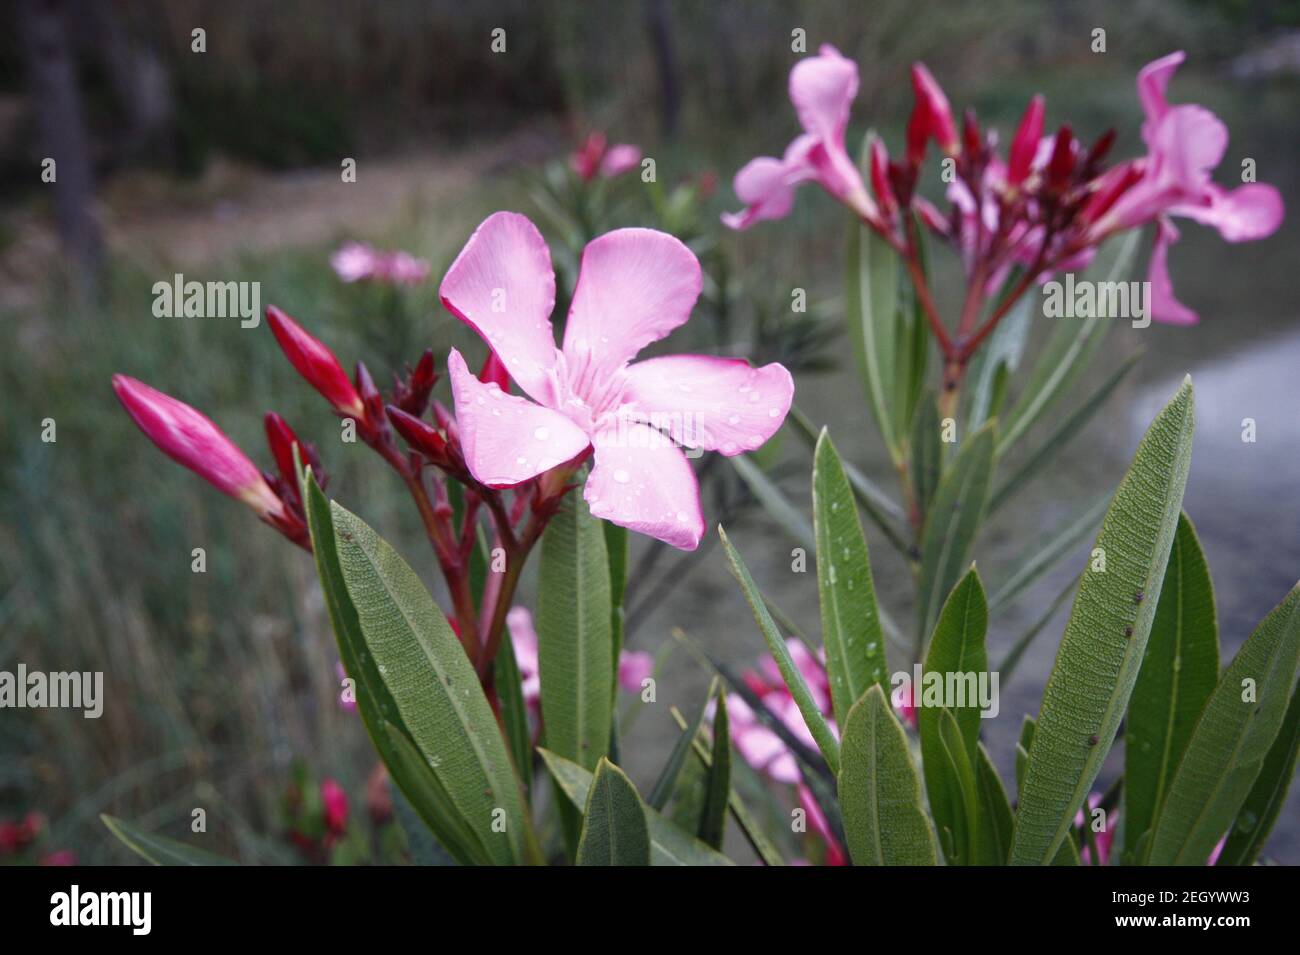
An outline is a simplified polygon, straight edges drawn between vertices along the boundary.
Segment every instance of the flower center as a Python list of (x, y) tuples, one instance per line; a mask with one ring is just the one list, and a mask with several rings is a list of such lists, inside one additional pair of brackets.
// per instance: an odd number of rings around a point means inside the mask
[(553, 383), (557, 402), (556, 409), (568, 417), (588, 434), (593, 434), (610, 425), (622, 406), (627, 377), (625, 367), (621, 366), (611, 370), (601, 367), (587, 344), (578, 341), (569, 353), (560, 352), (555, 368)]

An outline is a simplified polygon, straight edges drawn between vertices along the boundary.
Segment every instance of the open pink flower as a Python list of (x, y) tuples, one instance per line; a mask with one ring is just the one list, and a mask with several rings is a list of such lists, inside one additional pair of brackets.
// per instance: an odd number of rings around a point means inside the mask
[(398, 285), (416, 285), (428, 278), (430, 267), (428, 262), (402, 250), (382, 251), (365, 244), (356, 242), (347, 242), (330, 257), (331, 265), (340, 279), (347, 283), (367, 281)]
[(791, 210), (796, 186), (812, 180), (863, 218), (876, 219), (879, 211), (868, 193), (858, 170), (844, 146), (850, 108), (859, 88), (857, 64), (841, 55), (831, 44), (822, 45), (819, 55), (801, 60), (789, 74), (789, 95), (805, 132), (789, 145), (782, 158), (756, 157), (739, 170), (733, 183), (736, 194), (747, 207), (739, 213), (723, 213), (722, 222), (733, 229), (745, 229), (758, 221), (784, 218)]
[(1180, 237), (1169, 216), (1186, 217), (1217, 229), (1225, 240), (1233, 243), (1267, 238), (1281, 225), (1285, 207), (1276, 187), (1254, 182), (1228, 190), (1212, 182), (1211, 175), (1222, 159), (1228, 143), (1227, 127), (1215, 114), (1197, 104), (1168, 104), (1166, 88), (1185, 55), (1179, 50), (1149, 64), (1138, 73), (1137, 90), (1145, 115), (1142, 133), (1149, 155), (1111, 173), (1111, 183), (1128, 184), (1092, 228), (1100, 235), (1156, 221), (1157, 233), (1149, 270), (1152, 318), (1174, 324), (1194, 324), (1199, 316), (1175, 297), (1167, 267), (1167, 248)]
[(178, 463), (198, 474), (223, 493), (245, 503), (270, 524), (288, 520), (286, 508), (257, 467), (209, 418), (193, 408), (133, 378), (118, 374), (111, 379), (115, 393), (136, 424), (157, 447)]
[[(521, 679), (524, 703), (536, 713), (540, 704), (539, 645), (538, 635), (530, 612), (523, 606), (514, 606), (507, 614), (507, 626)], [(619, 654), (618, 681), (620, 687), (630, 693), (640, 693), (642, 689), (642, 680), (652, 675), (654, 668), (654, 655), (644, 651), (624, 651)]]
[(753, 368), (744, 360), (698, 355), (672, 355), (629, 363), (644, 346), (664, 337), (687, 320), (701, 289), (701, 270), (695, 255), (675, 237), (651, 229), (620, 229), (596, 238), (586, 246), (566, 325), (563, 348), (556, 348), (549, 318), (555, 302), (555, 279), (548, 247), (533, 223), (522, 215), (499, 211), (480, 224), (448, 271), (439, 290), (443, 304), (484, 338), (517, 384), (532, 400), (510, 394), (472, 374), (459, 352), (452, 350), (448, 364), (463, 452), (469, 470), (478, 481), (492, 487), (511, 487), (594, 450), (594, 463), (583, 494), (594, 515), (686, 550), (695, 549), (704, 531), (698, 485), (686, 456), (662, 429), (669, 429), (679, 441), (732, 456), (762, 446), (781, 426), (793, 398), (793, 380), (779, 363)]

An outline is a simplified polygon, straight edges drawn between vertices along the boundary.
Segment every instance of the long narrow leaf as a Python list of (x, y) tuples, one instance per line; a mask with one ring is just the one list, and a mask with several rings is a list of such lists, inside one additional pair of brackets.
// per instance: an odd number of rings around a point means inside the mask
[(1128, 703), (1147, 644), (1177, 524), (1189, 468), (1194, 420), (1192, 385), (1188, 377), (1149, 428), (1107, 512), (1096, 544), (1106, 556), (1105, 572), (1091, 568), (1084, 575), (1046, 687), (1027, 766), (1010, 861), (1014, 864), (1048, 864), (1054, 859), (1108, 752)]
[(1300, 750), (1300, 687), (1293, 694), (1283, 721), (1283, 725), (1270, 749), (1255, 783), (1239, 811), (1218, 860), (1217, 865), (1251, 865), (1260, 853), (1280, 813), (1296, 770), (1297, 755)]

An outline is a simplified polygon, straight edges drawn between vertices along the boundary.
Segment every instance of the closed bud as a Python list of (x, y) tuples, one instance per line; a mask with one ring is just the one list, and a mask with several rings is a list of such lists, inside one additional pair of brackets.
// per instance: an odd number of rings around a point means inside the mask
[(300, 375), (328, 401), (339, 414), (360, 418), (364, 413), (361, 399), (333, 352), (325, 345), (307, 332), (284, 312), (274, 306), (268, 306), (266, 312), (268, 322), (283, 352)]
[(911, 74), (915, 103), (907, 132), (908, 162), (916, 165), (923, 159), (927, 139), (932, 137), (946, 155), (955, 156), (959, 149), (959, 143), (950, 105), (940, 86), (924, 65), (920, 62), (913, 64)]
[(1047, 171), (1049, 188), (1058, 191), (1064, 188), (1075, 166), (1074, 138), (1068, 125), (1063, 125), (1057, 134)]
[(873, 190), (877, 200), (887, 218), (892, 219), (898, 205), (890, 180), (890, 174), (888, 154), (882, 140), (873, 136), (870, 145), (870, 176)]
[(1035, 95), (1031, 100), (1023, 116), (1010, 147), (1007, 170), (1007, 184), (1012, 187), (1019, 186), (1027, 176), (1042, 137), (1044, 123), (1045, 103), (1042, 95)]
[(195, 409), (135, 379), (122, 375), (114, 375), (113, 389), (126, 410), (144, 434), (161, 450), (176, 462), (198, 474), (220, 491), (247, 504), (265, 520), (272, 523), (286, 519), (286, 507), (251, 460), (207, 417)]

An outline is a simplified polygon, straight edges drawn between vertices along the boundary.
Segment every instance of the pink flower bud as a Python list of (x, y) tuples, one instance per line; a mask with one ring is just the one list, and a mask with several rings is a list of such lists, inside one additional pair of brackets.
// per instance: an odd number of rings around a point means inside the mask
[(1045, 102), (1041, 95), (1035, 95), (1031, 100), (1026, 110), (1010, 147), (1007, 171), (1007, 184), (1012, 187), (1019, 186), (1027, 176), (1041, 139), (1044, 124)]
[(886, 217), (892, 220), (898, 204), (889, 180), (889, 160), (885, 146), (879, 138), (873, 136), (870, 147), (870, 178), (876, 198)]
[(949, 103), (940, 86), (923, 64), (918, 62), (913, 65), (911, 74), (915, 100), (914, 108), (907, 131), (908, 161), (916, 165), (923, 159), (927, 139), (933, 137), (942, 151), (950, 156), (956, 155), (959, 145), (957, 133)]
[(268, 306), (266, 312), (268, 322), (283, 352), (300, 375), (331, 403), (340, 414), (357, 418), (365, 417), (361, 399), (333, 352), (320, 341), (308, 333), (288, 315), (274, 306)]
[(327, 778), (321, 782), (321, 796), (323, 807), (324, 822), (327, 829), (331, 834), (340, 835), (346, 831), (348, 812), (348, 802), (346, 794), (342, 788), (335, 780)]
[(207, 417), (193, 408), (135, 379), (122, 375), (114, 375), (113, 386), (118, 397), (139, 428), (169, 457), (198, 474), (223, 493), (243, 501), (268, 521), (284, 520), (286, 514), (284, 506), (252, 461)]

